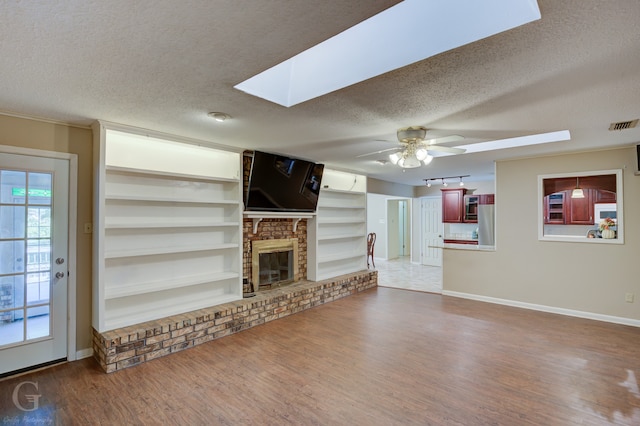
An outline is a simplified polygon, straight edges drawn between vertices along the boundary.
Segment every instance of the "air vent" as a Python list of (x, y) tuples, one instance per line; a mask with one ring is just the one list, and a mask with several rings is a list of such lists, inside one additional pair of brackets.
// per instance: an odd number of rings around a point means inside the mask
[(619, 130), (623, 130), (633, 128), (635, 128), (638, 123), (639, 119), (635, 119), (635, 120), (620, 122), (615, 123), (611, 123), (609, 129), (610, 131)]

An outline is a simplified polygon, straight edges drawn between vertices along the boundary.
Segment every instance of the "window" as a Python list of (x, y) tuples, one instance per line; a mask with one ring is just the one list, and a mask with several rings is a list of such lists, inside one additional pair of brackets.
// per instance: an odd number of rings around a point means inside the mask
[(622, 170), (605, 170), (574, 173), (546, 175), (538, 176), (538, 231), (539, 240), (596, 243), (620, 244), (624, 243), (623, 223)]

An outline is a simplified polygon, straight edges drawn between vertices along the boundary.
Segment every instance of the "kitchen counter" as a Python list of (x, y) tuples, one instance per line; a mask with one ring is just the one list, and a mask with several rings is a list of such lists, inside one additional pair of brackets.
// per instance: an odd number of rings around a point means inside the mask
[(458, 250), (479, 251), (495, 251), (495, 246), (486, 245), (468, 244), (446, 243), (441, 246), (428, 246), (431, 248), (436, 248), (449, 249)]

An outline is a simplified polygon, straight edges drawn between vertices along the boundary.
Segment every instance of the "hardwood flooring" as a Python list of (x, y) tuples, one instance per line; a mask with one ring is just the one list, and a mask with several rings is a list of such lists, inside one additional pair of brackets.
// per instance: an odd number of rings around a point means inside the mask
[[(103, 373), (91, 358), (0, 381), (0, 424), (72, 424), (299, 425), (571, 425), (640, 425), (640, 329), (426, 293), (379, 287), (110, 375)], [(37, 411), (20, 411), (11, 399), (18, 384), (23, 383), (16, 393), (24, 409), (34, 405), (25, 399), (28, 394), (40, 394)]]

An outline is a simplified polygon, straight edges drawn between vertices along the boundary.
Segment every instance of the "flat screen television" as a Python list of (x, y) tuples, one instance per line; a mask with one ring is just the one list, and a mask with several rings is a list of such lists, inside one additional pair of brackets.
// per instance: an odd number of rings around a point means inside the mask
[(320, 189), (324, 165), (300, 159), (258, 151), (254, 151), (245, 202), (245, 211), (302, 212), (315, 212)]

